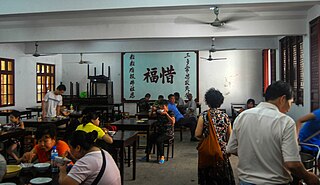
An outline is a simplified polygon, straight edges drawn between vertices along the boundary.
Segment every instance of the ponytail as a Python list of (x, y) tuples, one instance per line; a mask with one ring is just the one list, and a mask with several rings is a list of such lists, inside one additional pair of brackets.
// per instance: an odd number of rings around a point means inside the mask
[(78, 130), (73, 132), (69, 141), (69, 144), (74, 148), (75, 148), (79, 145), (82, 149), (87, 151), (88, 150), (93, 147), (96, 139), (97, 139), (98, 133), (98, 132), (94, 130), (94, 131), (87, 133), (86, 132), (81, 130)]

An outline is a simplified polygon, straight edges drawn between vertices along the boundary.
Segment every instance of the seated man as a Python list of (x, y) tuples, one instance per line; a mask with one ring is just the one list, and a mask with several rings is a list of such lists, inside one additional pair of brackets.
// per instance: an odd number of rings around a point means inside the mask
[(197, 111), (196, 113), (197, 106), (196, 102), (192, 99), (193, 97), (191, 93), (190, 93), (187, 95), (188, 101), (185, 105), (186, 109), (185, 118), (189, 118), (190, 121), (194, 122), (195, 125), (197, 122)]
[(144, 98), (140, 99), (138, 103), (139, 111), (140, 112), (149, 112), (150, 107), (149, 102), (151, 95), (148, 93), (147, 93)]
[(176, 106), (180, 112), (181, 114), (185, 114), (185, 103), (183, 99), (181, 98), (179, 93), (177, 92), (174, 93), (174, 94)]
[(169, 111), (172, 111), (174, 113), (175, 117), (176, 125), (179, 126), (185, 126), (190, 128), (191, 136), (190, 141), (198, 141), (194, 136), (195, 133), (196, 123), (192, 121), (191, 122), (189, 118), (184, 118), (184, 117), (177, 108), (175, 104), (175, 96), (172, 94), (171, 93), (168, 97), (169, 101), (168, 107)]
[[(300, 142), (320, 146), (320, 109), (318, 109), (298, 119), (297, 124), (296, 122), (297, 127), (297, 131), (299, 134), (299, 140)], [(319, 150), (315, 147), (303, 145), (301, 145), (301, 148), (303, 152), (309, 153), (315, 156)], [(305, 122), (306, 122), (302, 127), (300, 126)]]

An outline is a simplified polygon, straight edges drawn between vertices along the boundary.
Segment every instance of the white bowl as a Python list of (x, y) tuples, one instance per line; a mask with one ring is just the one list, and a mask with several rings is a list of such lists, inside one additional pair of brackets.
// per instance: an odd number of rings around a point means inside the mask
[(50, 163), (38, 163), (33, 165), (38, 171), (42, 173), (47, 171), (49, 169), (50, 165)]
[(115, 135), (116, 133), (116, 131), (108, 131), (108, 133), (111, 137)]
[(22, 171), (28, 171), (32, 168), (34, 164), (32, 163), (21, 163), (20, 166), (22, 167)]
[(30, 182), (32, 184), (46, 184), (51, 182), (52, 180), (52, 178), (48, 177), (36, 177), (38, 178), (31, 179)]
[(61, 157), (57, 156), (56, 158), (55, 156), (55, 162), (62, 164), (69, 163), (71, 160), (65, 157)]

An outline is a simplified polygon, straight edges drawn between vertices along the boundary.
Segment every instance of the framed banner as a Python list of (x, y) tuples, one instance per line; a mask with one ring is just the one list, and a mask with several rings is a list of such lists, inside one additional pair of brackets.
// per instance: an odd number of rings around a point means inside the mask
[(159, 95), (163, 95), (167, 100), (167, 96), (179, 91), (181, 98), (186, 99), (186, 94), (192, 93), (194, 98), (198, 98), (198, 51), (186, 51), (184, 52), (168, 52), (126, 53), (122, 53), (122, 100), (125, 102), (135, 102), (144, 97), (146, 93), (151, 93), (151, 100), (156, 100)]

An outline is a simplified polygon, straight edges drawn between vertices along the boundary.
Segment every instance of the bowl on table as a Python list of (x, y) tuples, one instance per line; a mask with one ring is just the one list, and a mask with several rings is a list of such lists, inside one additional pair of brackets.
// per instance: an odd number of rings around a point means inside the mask
[(115, 135), (116, 133), (116, 131), (108, 131), (108, 133), (111, 137)]
[(20, 165), (7, 165), (7, 169), (6, 173), (3, 178), (4, 179), (8, 178), (12, 178), (18, 176), (22, 168)]
[(21, 163), (20, 165), (22, 169), (23, 172), (30, 171), (34, 164), (32, 163)]
[(54, 161), (57, 163), (63, 164), (71, 162), (71, 160), (65, 157), (61, 157), (57, 156), (57, 158), (56, 156)]
[(30, 182), (32, 184), (49, 184), (52, 180), (52, 178), (48, 177), (36, 177), (38, 178), (31, 179)]
[(46, 172), (49, 168), (50, 167), (50, 163), (38, 163), (33, 165), (36, 169), (38, 172), (42, 173)]
[(0, 183), (0, 185), (16, 185), (16, 183), (10, 182), (3, 182), (5, 183)]

